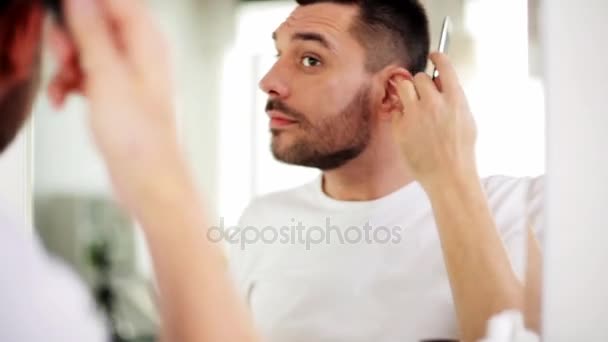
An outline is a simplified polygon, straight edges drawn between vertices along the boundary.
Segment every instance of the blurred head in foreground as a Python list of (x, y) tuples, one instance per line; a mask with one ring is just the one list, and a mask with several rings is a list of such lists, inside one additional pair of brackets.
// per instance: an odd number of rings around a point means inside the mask
[(11, 0), (3, 0), (0, 5), (0, 152), (4, 151), (14, 138), (30, 114), (33, 101), (38, 88), (40, 75), (40, 59), (42, 28), (44, 13), (41, 3), (34, 1)]

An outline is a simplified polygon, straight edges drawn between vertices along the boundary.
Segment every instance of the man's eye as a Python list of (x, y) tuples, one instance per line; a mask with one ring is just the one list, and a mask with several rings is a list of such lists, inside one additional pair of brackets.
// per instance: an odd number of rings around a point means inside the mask
[(315, 67), (321, 65), (321, 61), (313, 57), (307, 56), (305, 57), (303, 57), (301, 63), (306, 67)]

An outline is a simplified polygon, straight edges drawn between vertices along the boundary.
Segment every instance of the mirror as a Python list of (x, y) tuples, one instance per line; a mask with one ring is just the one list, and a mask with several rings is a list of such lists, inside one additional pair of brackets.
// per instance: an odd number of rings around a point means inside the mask
[[(541, 73), (538, 28), (538, 1), (513, 1), (500, 3), (478, 0), (460, 1), (430, 0), (424, 2), (430, 17), (432, 47), (436, 46), (443, 17), (450, 14), (455, 25), (449, 54), (457, 69), (478, 127), (477, 158), (479, 173), (483, 178), (497, 180), (492, 175), (508, 175), (517, 179), (510, 187), (486, 188), (499, 229), (508, 229), (512, 235), (506, 233), (501, 236), (509, 246), (511, 259), (519, 280), (526, 285), (524, 317), (525, 324), (531, 331), (540, 331), (540, 296), (541, 272), (540, 247), (545, 239), (541, 215), (544, 207), (545, 129), (544, 87)], [(254, 2), (240, 9), (235, 44), (229, 57), (224, 78), (226, 96), (220, 122), (220, 163), (221, 167), (219, 201), (220, 227), (234, 227), (252, 198), (294, 187), (315, 179), (319, 171), (278, 163), (270, 152), (271, 137), (268, 133), (268, 119), (264, 112), (267, 95), (257, 89), (257, 84), (276, 61), (274, 43), (268, 36), (289, 14), (293, 8), (292, 2)], [(274, 286), (262, 299), (256, 299), (256, 293), (264, 290), (245, 287), (255, 312), (255, 301), (260, 306), (282, 297)], [(304, 291), (293, 284), (294, 280), (276, 270), (277, 275), (266, 276), (259, 281)], [(452, 331), (423, 338), (443, 338), (456, 336)], [(527, 238), (538, 253), (527, 253)], [(273, 316), (260, 308), (261, 315), (270, 320)], [(330, 305), (318, 309), (333, 312)], [(511, 199), (518, 203), (509, 208)], [(234, 94), (239, 94), (239, 101), (234, 101)], [(369, 264), (369, 260), (361, 260), (362, 265)], [(317, 280), (305, 278), (301, 283)], [(248, 158), (243, 158), (243, 151), (247, 151)], [(533, 234), (525, 233), (528, 228), (533, 230)]]

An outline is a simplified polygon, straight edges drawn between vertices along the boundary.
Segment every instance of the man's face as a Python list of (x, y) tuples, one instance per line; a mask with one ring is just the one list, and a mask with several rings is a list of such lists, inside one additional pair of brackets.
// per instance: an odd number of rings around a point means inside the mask
[(272, 134), (272, 151), (276, 159), (292, 164), (314, 167), (324, 170), (336, 169), (357, 156), (367, 147), (370, 140), (373, 120), (370, 96), (371, 75), (365, 70), (365, 51), (349, 30), (358, 13), (358, 7), (327, 3), (298, 7), (284, 23), (273, 33), (279, 58), (260, 83), (260, 87), (269, 95), (267, 112), (271, 118), (270, 127)]

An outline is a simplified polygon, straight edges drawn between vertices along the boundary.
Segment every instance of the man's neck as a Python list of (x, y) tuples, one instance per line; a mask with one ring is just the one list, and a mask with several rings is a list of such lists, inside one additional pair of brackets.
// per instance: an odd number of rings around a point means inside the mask
[(371, 143), (363, 153), (343, 166), (337, 169), (323, 172), (322, 190), (330, 197), (338, 200), (351, 201), (368, 201), (383, 197), (395, 191), (412, 182), (413, 178), (401, 156), (397, 146), (386, 141), (380, 142)]

